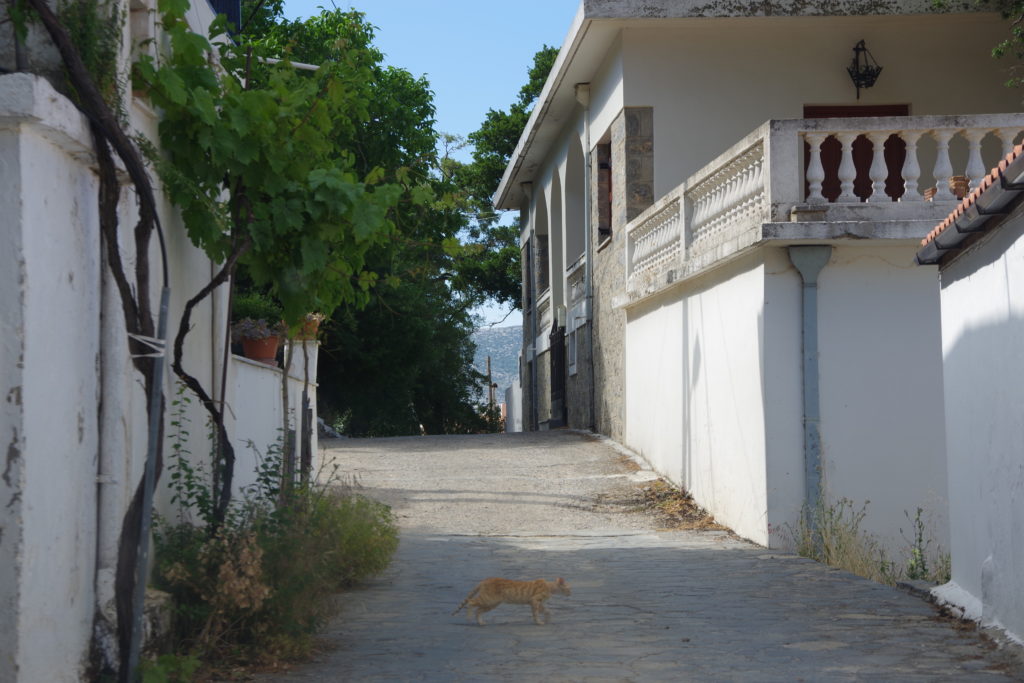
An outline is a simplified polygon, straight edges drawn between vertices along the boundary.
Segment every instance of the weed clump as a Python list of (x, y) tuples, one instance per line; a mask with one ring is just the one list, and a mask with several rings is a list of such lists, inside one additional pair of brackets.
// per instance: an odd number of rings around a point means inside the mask
[(696, 503), (688, 492), (674, 486), (663, 479), (658, 479), (642, 487), (640, 492), (644, 507), (656, 511), (667, 527), (675, 529), (700, 530), (730, 530), (726, 527), (720, 524), (703, 508)]
[[(360, 495), (357, 483), (302, 486), (285, 481), (282, 446), (276, 443), (260, 455), (256, 481), (230, 508), (225, 520), (218, 525), (214, 519), (210, 477), (200, 465), (190, 463), (184, 439), (172, 436), (168, 469), (173, 501), (178, 507), (177, 520), (159, 518), (154, 526), (155, 548), (154, 584), (173, 596), (175, 655), (225, 665), (236, 663), (266, 665), (307, 656), (315, 633), (332, 613), (338, 591), (385, 569), (398, 545), (397, 529), (389, 507)], [(187, 430), (184, 407), (189, 399), (179, 392), (172, 427)]]
[(931, 542), (926, 536), (923, 509), (919, 507), (913, 520), (904, 512), (913, 525), (913, 539), (903, 536), (907, 544), (902, 562), (892, 559), (877, 538), (862, 529), (862, 524), (867, 512), (867, 501), (858, 508), (848, 498), (842, 498), (830, 504), (821, 499), (813, 509), (805, 507), (795, 527), (786, 527), (797, 554), (890, 586), (905, 579), (930, 581), (937, 584), (950, 581), (950, 556), (939, 549), (930, 551)]

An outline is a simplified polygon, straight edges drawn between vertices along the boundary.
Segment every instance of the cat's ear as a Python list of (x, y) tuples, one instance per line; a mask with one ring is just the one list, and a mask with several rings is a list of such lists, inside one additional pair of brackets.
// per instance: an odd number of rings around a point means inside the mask
[(566, 584), (565, 583), (565, 581), (563, 577), (558, 577), (557, 580), (557, 584), (562, 585)]

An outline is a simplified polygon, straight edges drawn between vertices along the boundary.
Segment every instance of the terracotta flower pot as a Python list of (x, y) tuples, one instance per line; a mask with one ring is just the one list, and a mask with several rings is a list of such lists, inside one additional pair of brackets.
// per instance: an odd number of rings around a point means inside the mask
[(309, 317), (304, 321), (300, 330), (296, 337), (299, 340), (313, 340), (317, 339), (318, 331), (321, 320), (318, 318)]
[(246, 338), (242, 339), (243, 352), (246, 358), (270, 365), (277, 366), (276, 356), (279, 343), (279, 339), (276, 335), (261, 339), (256, 339)]

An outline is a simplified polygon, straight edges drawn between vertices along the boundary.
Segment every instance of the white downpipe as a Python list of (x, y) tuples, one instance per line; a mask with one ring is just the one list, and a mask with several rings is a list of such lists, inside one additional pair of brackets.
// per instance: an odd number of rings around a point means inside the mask
[(816, 519), (813, 513), (822, 497), (822, 453), (820, 431), (820, 374), (818, 352), (818, 276), (831, 259), (832, 249), (830, 245), (789, 246), (788, 256), (802, 278), (802, 357), (804, 449), (805, 510), (807, 521), (817, 541)]

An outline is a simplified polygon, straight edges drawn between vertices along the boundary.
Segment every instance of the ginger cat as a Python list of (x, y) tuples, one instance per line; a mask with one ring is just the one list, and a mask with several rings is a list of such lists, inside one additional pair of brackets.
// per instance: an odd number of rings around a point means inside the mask
[[(472, 619), (471, 610), (475, 607), (477, 624), (484, 625), (482, 614), (491, 610), (503, 603), (516, 604), (527, 604), (531, 606), (534, 622), (539, 625), (550, 620), (550, 614), (543, 603), (555, 593), (571, 596), (570, 587), (562, 577), (553, 582), (542, 579), (523, 581), (492, 577), (480, 582), (452, 614), (456, 614), (464, 607), (468, 605), (467, 616)], [(540, 616), (543, 612), (546, 621), (541, 622)]]

